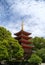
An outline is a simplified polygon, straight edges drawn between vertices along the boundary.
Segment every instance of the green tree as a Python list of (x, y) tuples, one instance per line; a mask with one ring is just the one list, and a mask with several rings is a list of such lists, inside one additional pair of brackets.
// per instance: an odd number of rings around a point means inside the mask
[(17, 40), (12, 37), (10, 32), (4, 28), (2, 27), (0, 27), (0, 61), (4, 60), (8, 60), (9, 61), (14, 59), (15, 60), (21, 58), (22, 58), (24, 52), (22, 48), (18, 42)]
[[(8, 58), (8, 52), (7, 47), (3, 44), (4, 43), (0, 41), (0, 61), (4, 60), (4, 59)], [(6, 42), (6, 44), (7, 44), (7, 43)]]
[(45, 39), (41, 37), (36, 37), (32, 39), (32, 41), (35, 47), (33, 48), (36, 50), (40, 49), (45, 47)]
[(1, 27), (0, 28), (0, 41), (4, 40), (5, 38), (6, 40), (11, 37), (11, 33), (7, 30), (5, 29), (7, 28)]
[(45, 62), (45, 48), (43, 48), (41, 49), (37, 51), (36, 50), (36, 54), (42, 58), (43, 62)]
[(10, 51), (9, 55), (10, 53), (13, 54), (8, 57), (12, 58), (16, 58), (17, 59), (22, 57), (24, 52), (22, 48), (22, 45), (21, 47), (17, 40), (13, 39), (15, 38), (10, 38), (8, 42), (10, 47), (9, 48), (9, 53)]
[(38, 55), (34, 54), (33, 55), (32, 53), (31, 58), (28, 59), (28, 62), (32, 65), (37, 65), (41, 64), (42, 60)]

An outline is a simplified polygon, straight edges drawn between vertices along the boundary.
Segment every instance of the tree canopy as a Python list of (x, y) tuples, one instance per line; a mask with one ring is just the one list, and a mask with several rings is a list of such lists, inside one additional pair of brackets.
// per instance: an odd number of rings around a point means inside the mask
[(31, 58), (28, 59), (28, 62), (32, 64), (30, 65), (37, 65), (41, 64), (42, 60), (38, 55), (34, 54), (33, 55), (32, 53)]
[(43, 62), (45, 62), (45, 48), (41, 48), (40, 50), (36, 51), (36, 54), (42, 58)]
[(0, 61), (3, 60), (10, 60), (14, 59), (14, 60), (22, 57), (24, 52), (22, 48), (18, 42), (17, 40), (12, 37), (10, 32), (6, 29), (4, 27), (0, 27)]
[(32, 39), (32, 43), (33, 43), (35, 47), (33, 48), (36, 50), (43, 48), (45, 48), (45, 39), (42, 37), (35, 37), (33, 38)]
[(0, 27), (0, 39), (1, 41), (5, 39), (7, 39), (11, 37), (11, 33), (9, 32), (10, 31), (3, 27)]

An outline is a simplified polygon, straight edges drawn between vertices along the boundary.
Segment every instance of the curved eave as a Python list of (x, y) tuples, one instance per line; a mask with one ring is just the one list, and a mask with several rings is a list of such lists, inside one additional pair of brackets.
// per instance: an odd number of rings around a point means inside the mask
[(31, 35), (31, 33), (26, 32), (22, 30), (21, 31), (14, 34), (15, 35), (19, 36), (21, 34), (27, 35)]
[(16, 37), (14, 38), (18, 40), (22, 38), (27, 40), (32, 38), (30, 37), (25, 36), (23, 35), (18, 36), (20, 37)]

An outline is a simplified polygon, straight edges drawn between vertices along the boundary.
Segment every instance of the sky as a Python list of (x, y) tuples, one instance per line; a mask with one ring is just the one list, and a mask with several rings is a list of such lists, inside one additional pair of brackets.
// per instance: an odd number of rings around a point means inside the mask
[(21, 30), (21, 24), (23, 20), (24, 22), (24, 31), (26, 31), (32, 33), (31, 36), (34, 37), (36, 36), (41, 37), (45, 37), (45, 0), (0, 0), (0, 26), (2, 26), (8, 29), (12, 34), (13, 37), (15, 35), (13, 34)]

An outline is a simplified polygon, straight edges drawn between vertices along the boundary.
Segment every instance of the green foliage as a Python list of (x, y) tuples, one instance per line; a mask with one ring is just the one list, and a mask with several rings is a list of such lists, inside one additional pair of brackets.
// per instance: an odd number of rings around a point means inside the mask
[[(5, 44), (4, 41), (1, 42), (0, 40), (0, 61), (6, 59), (9, 57), (8, 50), (6, 46), (7, 45), (7, 42)], [(6, 44), (6, 45), (5, 45)]]
[(41, 64), (42, 60), (38, 55), (34, 54), (33, 55), (32, 53), (31, 58), (29, 58), (28, 62), (33, 65), (37, 64), (35, 65), (37, 65)]
[(32, 41), (35, 47), (34, 49), (37, 50), (43, 48), (45, 48), (45, 39), (41, 37), (36, 37), (32, 39)]
[[(15, 59), (22, 57), (24, 52), (22, 48), (18, 42), (18, 41), (13, 38), (10, 38), (8, 42), (10, 47), (9, 48), (9, 54), (10, 56), (8, 57), (13, 58), (17, 58)], [(11, 56), (11, 54), (12, 54), (12, 55)]]
[(10, 61), (14, 59), (14, 60), (22, 57), (24, 52), (22, 48), (18, 42), (17, 40), (16, 40), (12, 37), (10, 32), (4, 28), (2, 27), (0, 27), (0, 61), (5, 60), (9, 60)]
[(1, 41), (5, 39), (7, 39), (11, 37), (11, 33), (3, 27), (0, 27), (0, 39)]
[(35, 53), (42, 58), (43, 62), (45, 62), (45, 48), (43, 48), (39, 50)]

